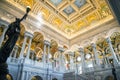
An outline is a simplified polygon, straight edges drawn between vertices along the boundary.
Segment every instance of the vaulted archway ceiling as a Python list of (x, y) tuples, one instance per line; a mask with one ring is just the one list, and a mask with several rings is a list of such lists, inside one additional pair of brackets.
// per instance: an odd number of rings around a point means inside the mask
[(49, 27), (55, 30), (64, 36), (70, 39), (84, 32), (85, 32), (90, 29), (94, 28), (99, 25), (104, 23), (112, 19), (113, 19), (112, 13), (111, 12), (105, 0), (13, 0), (23, 6), (27, 6), (29, 5), (32, 9), (32, 11), (36, 16), (41, 13), (43, 17), (44, 20), (52, 26), (46, 25)]

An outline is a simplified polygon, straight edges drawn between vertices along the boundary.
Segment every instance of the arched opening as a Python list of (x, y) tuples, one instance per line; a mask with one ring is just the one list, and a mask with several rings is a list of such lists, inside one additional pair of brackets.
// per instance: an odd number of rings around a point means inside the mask
[(99, 40), (96, 41), (96, 48), (98, 51), (97, 52), (98, 54), (101, 67), (104, 68), (105, 66), (105, 65), (109, 64), (109, 59), (107, 59), (111, 57), (111, 52), (108, 44), (105, 38), (103, 37), (101, 37), (97, 39)]
[(54, 57), (54, 56), (58, 49), (58, 44), (53, 38), (50, 43), (51, 46), (50, 51), (50, 52), (52, 56), (53, 59)]
[[(95, 62), (94, 60), (96, 58), (94, 57), (94, 53), (91, 45), (89, 45), (84, 48), (84, 52), (85, 54), (84, 54), (85, 56), (86, 69), (90, 69), (94, 67), (94, 65), (93, 65), (93, 61)], [(95, 64), (96, 64), (96, 63)]]
[(34, 32), (34, 34), (31, 46), (31, 52), (30, 57), (32, 60), (41, 61), (42, 60), (42, 56), (44, 47), (44, 36), (39, 32)]
[(120, 32), (113, 32), (115, 33), (111, 34), (110, 38), (111, 38), (112, 47), (113, 47), (115, 54), (116, 52), (116, 56), (118, 60), (119, 62), (120, 60), (119, 61), (120, 54)]
[(63, 60), (65, 64), (66, 65), (62, 65), (65, 66), (66, 70), (70, 70), (70, 55), (67, 53), (63, 55)]
[(59, 80), (57, 78), (53, 78), (52, 80)]
[(43, 80), (42, 77), (38, 76), (33, 76), (31, 80)]
[(108, 76), (103, 80), (114, 80), (114, 77), (112, 76)]

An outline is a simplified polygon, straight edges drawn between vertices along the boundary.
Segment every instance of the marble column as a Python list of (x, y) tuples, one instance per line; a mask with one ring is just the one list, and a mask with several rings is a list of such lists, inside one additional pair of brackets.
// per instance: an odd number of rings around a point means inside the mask
[(5, 32), (6, 32), (8, 27), (3, 25), (0, 27), (4, 28), (2, 35), (0, 37), (0, 46), (1, 46), (5, 36)]
[(85, 62), (84, 49), (83, 48), (79, 48), (79, 51), (81, 56), (82, 68), (82, 73), (85, 73)]
[(47, 63), (49, 63), (49, 59), (51, 54), (50, 53), (50, 42), (48, 42), (48, 50), (47, 59)]
[(17, 57), (18, 47), (16, 44), (14, 48), (15, 52), (14, 50), (14, 56), (12, 57), (16, 58)]
[(34, 56), (35, 52), (34, 51), (30, 52), (32, 53), (31, 58), (33, 60), (34, 60)]
[(50, 61), (49, 61), (51, 53), (50, 55), (50, 42), (48, 40), (46, 43), (48, 51), (47, 49), (47, 51), (46, 58), (47, 56), (46, 61), (47, 65), (46, 63), (47, 67), (47, 71), (48, 75), (47, 76), (47, 80), (50, 80)]
[(22, 74), (21, 80), (25, 80), (25, 71), (23, 71)]
[(29, 74), (30, 72), (26, 72), (26, 80), (30, 80), (29, 77), (30, 79)]
[(74, 58), (73, 60), (74, 53), (72, 52), (71, 51), (69, 57), (70, 55), (70, 70), (73, 70)]
[(13, 52), (14, 48), (10, 54), (9, 58), (11, 58), (13, 54), (14, 50)]
[(63, 71), (65, 68), (64, 64), (65, 66), (63, 59), (64, 59), (63, 56), (64, 49), (62, 47), (58, 47), (59, 55), (59, 63), (60, 71)]
[(22, 48), (20, 54), (20, 58), (23, 58), (25, 48), (27, 39), (28, 37), (27, 32), (25, 32), (24, 36), (24, 40), (22, 46)]
[(90, 44), (92, 45), (93, 50), (95, 58), (96, 63), (95, 63), (97, 66), (101, 64), (100, 63), (99, 57), (97, 52), (96, 45), (95, 43)]
[(45, 57), (47, 56), (46, 49), (48, 45), (49, 44), (51, 44), (46, 40), (44, 40), (44, 47), (43, 56), (42, 63), (43, 61), (43, 66), (45, 66), (46, 62), (48, 59)]
[(104, 65), (107, 64), (106, 55), (105, 57), (105, 53), (106, 52), (102, 51), (103, 57), (103, 61)]
[(9, 58), (14, 57), (12, 58), (16, 58), (16, 56), (18, 51), (18, 47), (19, 46), (15, 45), (11, 53), (10, 54)]
[[(112, 54), (112, 56), (114, 60), (113, 61), (118, 63), (118, 60), (113, 48), (110, 37), (106, 38), (106, 40), (108, 44)], [(115, 63), (114, 62), (114, 64), (115, 64)]]
[(29, 59), (30, 55), (31, 44), (32, 42), (33, 35), (31, 33), (29, 36), (29, 39), (30, 37), (28, 47), (27, 54), (26, 58)]

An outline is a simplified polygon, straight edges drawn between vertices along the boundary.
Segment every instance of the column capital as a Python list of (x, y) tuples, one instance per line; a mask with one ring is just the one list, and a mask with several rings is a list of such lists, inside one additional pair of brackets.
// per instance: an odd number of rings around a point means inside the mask
[(70, 51), (69, 54), (70, 56), (74, 56), (74, 52)]
[(60, 47), (58, 47), (58, 51), (64, 52), (65, 51), (64, 48)]
[(91, 43), (91, 46), (94, 48), (96, 48), (96, 44), (95, 43)]
[(107, 43), (111, 43), (111, 41), (110, 37), (107, 37), (106, 39)]
[(50, 46), (50, 42), (46, 40), (44, 40), (44, 44), (48, 46)]
[(24, 33), (25, 38), (26, 37), (34, 38), (32, 37), (35, 36), (31, 33), (27, 31)]
[(84, 52), (84, 48), (80, 47), (79, 50), (79, 52)]
[(14, 48), (18, 48), (20, 46), (16, 45), (15, 44)]

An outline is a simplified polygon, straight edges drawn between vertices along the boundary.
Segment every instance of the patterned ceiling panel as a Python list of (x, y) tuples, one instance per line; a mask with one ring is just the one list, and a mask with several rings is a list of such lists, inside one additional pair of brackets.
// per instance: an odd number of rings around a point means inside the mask
[(53, 21), (53, 24), (57, 26), (59, 26), (63, 23), (62, 22), (59, 18), (55, 17)]
[(79, 8), (80, 8), (85, 5), (86, 1), (87, 0), (75, 0), (74, 4)]
[(22, 4), (23, 6), (27, 6), (26, 5), (31, 7), (32, 8), (36, 1), (34, 0), (21, 0), (19, 1), (21, 5)]
[(63, 10), (68, 16), (74, 12), (76, 11), (70, 6), (69, 6)]
[(52, 3), (53, 4), (56, 6), (57, 6), (63, 1), (61, 0), (50, 0)]
[[(90, 26), (96, 24), (100, 22), (104, 23), (106, 20), (107, 19), (112, 19), (113, 17), (113, 16), (109, 8), (107, 2), (106, 4), (105, 0), (16, 0), (17, 4), (18, 3), (23, 6), (27, 6), (28, 5), (32, 6), (32, 10), (35, 15), (39, 12), (43, 13), (43, 18), (46, 22), (50, 23), (55, 30), (60, 31), (63, 36), (64, 36), (63, 34), (67, 35), (67, 37), (71, 37), (71, 36), (76, 34), (77, 36), (77, 33), (88, 28), (92, 27)], [(49, 28), (49, 25), (48, 26)]]
[(97, 21), (98, 19), (97, 15), (95, 13), (93, 14), (89, 15), (91, 16), (86, 17), (86, 19), (88, 22), (88, 24), (90, 24), (94, 21)]
[(50, 13), (47, 9), (42, 7), (42, 9), (40, 10), (42, 13), (43, 18), (47, 20), (49, 17)]

